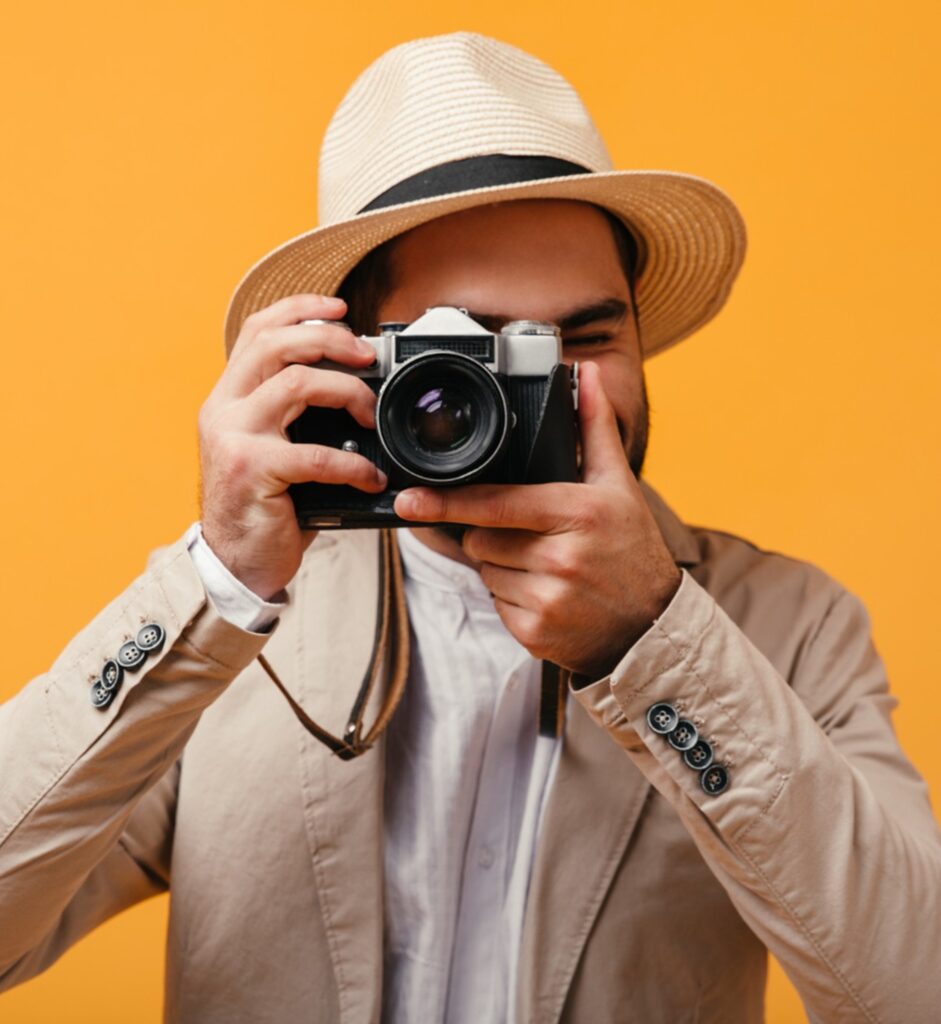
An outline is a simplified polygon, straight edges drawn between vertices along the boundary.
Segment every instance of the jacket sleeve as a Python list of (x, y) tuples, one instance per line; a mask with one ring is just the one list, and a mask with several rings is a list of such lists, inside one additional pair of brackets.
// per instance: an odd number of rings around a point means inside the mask
[[(610, 676), (573, 691), (575, 696), (677, 811), (706, 861), (749, 926), (780, 961), (814, 1021), (918, 1024), (936, 1020), (941, 998), (941, 844), (924, 783), (899, 748), (889, 717), (893, 706), (884, 669), (871, 641), (869, 619), (861, 601), (835, 584), (832, 601), (785, 679), (685, 569), (681, 585), (665, 612), (626, 654)], [(704, 791), (703, 779), (647, 720), (648, 710), (659, 701), (672, 705), (714, 748), (715, 762), (728, 770), (728, 785), (715, 796)]]
[[(202, 711), (259, 652), (270, 635), (247, 633), (218, 616), (181, 540), (160, 552), (145, 572), (71, 641), (47, 673), (35, 679), (0, 709), (0, 989), (8, 988), (43, 970), (76, 940), (107, 917), (167, 887), (179, 755)], [(152, 622), (166, 632), (162, 647), (152, 650), (136, 670), (126, 672), (113, 700), (103, 709), (93, 706), (92, 687), (106, 661)]]

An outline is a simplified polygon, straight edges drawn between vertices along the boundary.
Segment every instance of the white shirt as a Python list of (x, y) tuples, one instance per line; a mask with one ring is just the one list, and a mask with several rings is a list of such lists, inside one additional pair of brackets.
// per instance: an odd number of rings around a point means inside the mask
[[(468, 1024), (512, 1021), (522, 924), (537, 835), (561, 744), (537, 732), (540, 664), (511, 636), (495, 611), (488, 590), (474, 570), (429, 549), (404, 528), (398, 532), (412, 636), (410, 668), (405, 693), (387, 731), (385, 814), (385, 959), (383, 1021)], [(196, 523), (187, 534), (189, 551), (218, 612), (245, 629), (263, 630), (283, 611), (283, 603), (262, 601), (230, 574), (206, 544)]]

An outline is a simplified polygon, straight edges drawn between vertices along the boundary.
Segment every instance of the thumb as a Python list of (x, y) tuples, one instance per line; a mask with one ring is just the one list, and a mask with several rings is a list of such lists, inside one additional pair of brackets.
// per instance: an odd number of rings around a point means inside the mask
[(582, 450), (582, 480), (587, 483), (595, 483), (612, 478), (623, 480), (629, 470), (614, 410), (603, 388), (600, 369), (594, 362), (579, 363), (579, 416)]

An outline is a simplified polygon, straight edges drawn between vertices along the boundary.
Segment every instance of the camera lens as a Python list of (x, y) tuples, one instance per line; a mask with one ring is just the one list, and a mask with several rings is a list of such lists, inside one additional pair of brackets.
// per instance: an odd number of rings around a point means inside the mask
[(436, 387), (425, 392), (413, 406), (409, 422), (409, 428), (417, 443), (427, 451), (433, 453), (453, 451), (466, 442), (473, 432), (474, 420), (474, 410), (467, 397), (452, 388)]
[(455, 483), (471, 480), (484, 471), (504, 450), (508, 439), (510, 419), (507, 398), (495, 376), (476, 359), (460, 353), (432, 350), (411, 357), (388, 377), (379, 394), (376, 417), (379, 439), (390, 459), (413, 477), (429, 483)]

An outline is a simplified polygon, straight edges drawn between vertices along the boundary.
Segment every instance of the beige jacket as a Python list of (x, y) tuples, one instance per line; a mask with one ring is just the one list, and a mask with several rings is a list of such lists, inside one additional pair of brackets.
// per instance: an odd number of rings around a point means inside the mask
[[(646, 484), (644, 492), (684, 578), (670, 606), (612, 674), (570, 697), (563, 751), (540, 837), (524, 929), (517, 1017), (524, 1022), (749, 1022), (761, 1020), (767, 946), (781, 960), (815, 1021), (916, 1024), (941, 1020), (941, 842), (923, 784), (892, 735), (887, 684), (861, 603), (821, 571), (720, 532), (686, 527)], [(222, 620), (208, 601), (182, 541), (156, 554), (146, 572), (72, 641), (51, 669), (0, 709), (0, 981), (7, 988), (41, 971), (99, 921), (172, 885), (165, 1018), (189, 1024), (368, 1022), (380, 1017), (382, 975), (382, 744), (353, 762), (340, 761), (303, 731), (254, 658), (262, 650), (309, 714), (339, 733), (371, 651), (377, 588), (377, 535), (372, 532), (320, 534), (292, 587), (291, 604), (270, 638), (248, 634)], [(719, 796), (707, 796), (678, 753), (645, 723), (647, 708), (668, 699), (699, 725), (730, 769), (731, 785)], [(167, 630), (166, 643), (124, 685), (104, 713), (91, 706), (90, 683), (123, 641), (152, 620)]]

